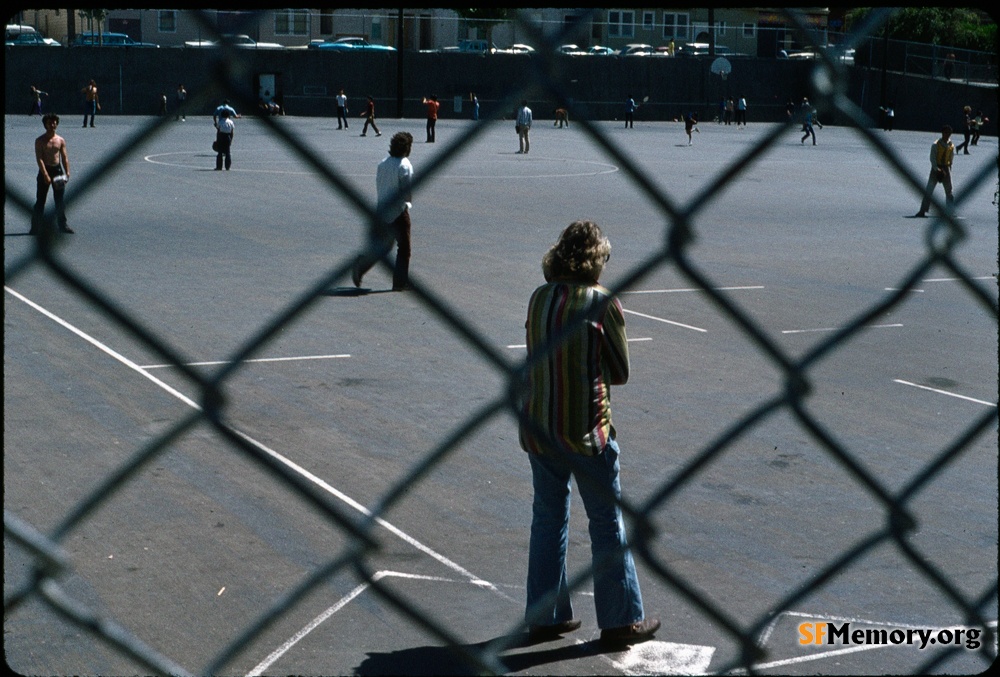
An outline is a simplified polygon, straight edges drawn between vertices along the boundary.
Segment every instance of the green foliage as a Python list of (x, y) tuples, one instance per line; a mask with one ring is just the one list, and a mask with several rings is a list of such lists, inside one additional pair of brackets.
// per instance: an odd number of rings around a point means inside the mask
[[(982, 51), (996, 51), (996, 23), (980, 11), (966, 8), (946, 7), (906, 7), (893, 14), (891, 19), (876, 32), (875, 37), (883, 37), (887, 29), (890, 39), (917, 42)], [(848, 28), (861, 22), (872, 9), (865, 7), (849, 11), (845, 17)]]

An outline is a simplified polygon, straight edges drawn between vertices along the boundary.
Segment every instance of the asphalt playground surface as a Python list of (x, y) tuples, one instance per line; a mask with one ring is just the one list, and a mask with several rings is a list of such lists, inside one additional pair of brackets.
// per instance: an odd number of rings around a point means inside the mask
[[(213, 375), (249, 340), (320, 284), (323, 291), (222, 384), (227, 423), (357, 523), (456, 432), (505, 395), (504, 373), (414, 292), (392, 293), (390, 273), (374, 268), (358, 293), (347, 276), (325, 281), (364, 245), (365, 217), (255, 118), (238, 119), (232, 172), (214, 172), (211, 118), (191, 117), (132, 147), (112, 172), (74, 194), (149, 118), (99, 117), (93, 130), (68, 114), (61, 120), (71, 159), (68, 218), (77, 234), (61, 237), (54, 257), (200, 373)], [(351, 546), (351, 540), (321, 512), (202, 422), (186, 430), (61, 541), (73, 570), (61, 581), (67, 593), (196, 674), (289, 590)], [(11, 192), (34, 201), (33, 139), (43, 131), (39, 118), (5, 117), (5, 271), (4, 318), (4, 508), (47, 534), (118, 467), (193, 413), (201, 397), (183, 373), (44, 266), (21, 265), (37, 246)], [(934, 219), (913, 219), (921, 198), (853, 129), (825, 126), (812, 147), (793, 128), (695, 213), (692, 264), (794, 361), (890, 295), (925, 256)], [(528, 155), (519, 155), (511, 121), (492, 121), (414, 194), (412, 277), (507, 364), (522, 360), (526, 301), (541, 279), (540, 257), (572, 220), (599, 222), (614, 248), (602, 282), (613, 289), (663, 247), (669, 217), (574, 120), (568, 130), (538, 120)], [(746, 629), (886, 522), (885, 506), (785, 408), (741, 434), (653, 513), (656, 558), (738, 626)], [(923, 274), (906, 299), (810, 366), (806, 410), (890, 494), (905, 487), (997, 401), (997, 318), (942, 266)], [(523, 613), (531, 500), (530, 470), (509, 413), (488, 416), (384, 513), (373, 533), (381, 548), (363, 562), (372, 575), (470, 648), (518, 632)], [(783, 371), (709, 296), (668, 261), (621, 293), (631, 342), (632, 380), (612, 392), (625, 500), (640, 507), (733, 425), (785, 389)], [(901, 674), (915, 671), (935, 649), (910, 646), (801, 646), (799, 623), (832, 620), (867, 628), (953, 628), (965, 622), (952, 600), (893, 546), (883, 542), (774, 618), (758, 641), (766, 653), (755, 665), (764, 674)], [(386, 601), (349, 566), (313, 590), (225, 664), (225, 674), (444, 674), (464, 671), (443, 644)], [(737, 660), (740, 648), (723, 626), (638, 561), (646, 613), (664, 621), (655, 641), (623, 652), (600, 649), (589, 583), (573, 595), (582, 629), (558, 641), (508, 649), (501, 659), (509, 674), (650, 674), (717, 672)], [(919, 523), (906, 541), (969, 600), (995, 587), (997, 572), (997, 429), (994, 422), (913, 496), (908, 507)], [(705, 122), (689, 147), (682, 123), (640, 121), (629, 131), (613, 120), (598, 125), (671, 203), (683, 210), (773, 127), (753, 122), (745, 129)], [(33, 600), (4, 618), (4, 648), (7, 665), (21, 674), (135, 674), (147, 670)], [(473, 122), (442, 118), (434, 145), (424, 143), (423, 120), (380, 119), (381, 137), (360, 137), (360, 119), (338, 132), (334, 118), (280, 119), (369, 204), (374, 201), (374, 172), (396, 130), (412, 131), (414, 170), (422, 173)], [(999, 232), (993, 180), (964, 195), (971, 178), (998, 158), (992, 135), (954, 162), (958, 214), (967, 231), (953, 258), (995, 300)], [(923, 183), (934, 134), (896, 131), (883, 136)], [(586, 518), (574, 493), (569, 560), (572, 574), (590, 563)], [(5, 591), (25, 582), (30, 560), (5, 537)], [(935, 670), (969, 674), (986, 669), (981, 658), (963, 647)], [(996, 630), (996, 597), (982, 612)]]

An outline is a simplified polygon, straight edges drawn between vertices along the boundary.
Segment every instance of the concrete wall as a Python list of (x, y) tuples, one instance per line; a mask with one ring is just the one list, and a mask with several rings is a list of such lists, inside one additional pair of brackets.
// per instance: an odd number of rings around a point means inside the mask
[[(342, 87), (348, 95), (352, 115), (360, 114), (365, 95), (374, 96), (380, 117), (422, 117), (421, 97), (436, 94), (442, 102), (442, 117), (469, 117), (468, 94), (476, 91), (484, 116), (499, 105), (504, 94), (527, 99), (538, 118), (550, 118), (557, 99), (534, 84), (531, 76), (542, 63), (540, 56), (442, 54), (409, 52), (356, 54), (316, 50), (240, 51), (238, 60), (226, 65), (214, 49), (47, 48), (5, 48), (5, 111), (9, 114), (28, 114), (31, 84), (49, 93), (43, 109), (67, 115), (82, 113), (82, 88), (93, 77), (101, 90), (102, 114), (155, 115), (164, 92), (172, 112), (177, 85), (183, 82), (197, 108), (191, 114), (209, 114), (224, 97), (232, 100), (241, 114), (252, 114), (258, 91), (258, 75), (275, 74), (278, 94), (290, 115), (333, 116), (335, 93)], [(559, 57), (553, 82), (573, 103), (576, 118), (613, 119), (621, 117), (626, 96), (651, 98), (638, 114), (639, 120), (668, 120), (697, 109), (702, 120), (712, 120), (722, 96), (747, 97), (749, 122), (784, 120), (786, 100), (816, 99), (809, 86), (813, 66), (811, 62), (749, 58), (732, 58), (732, 72), (725, 82), (709, 71), (711, 59), (628, 57)], [(941, 80), (888, 74), (885, 96), (896, 104), (896, 128), (936, 130), (945, 122), (958, 124), (962, 104), (982, 109), (996, 121), (997, 90)], [(882, 101), (880, 72), (853, 68), (847, 94), (875, 119)], [(235, 86), (231, 90), (213, 82), (218, 73), (226, 73)], [(820, 115), (825, 124), (839, 124), (834, 114)], [(501, 113), (509, 117), (515, 104), (504, 101)], [(461, 113), (455, 112), (454, 97), (465, 100)]]

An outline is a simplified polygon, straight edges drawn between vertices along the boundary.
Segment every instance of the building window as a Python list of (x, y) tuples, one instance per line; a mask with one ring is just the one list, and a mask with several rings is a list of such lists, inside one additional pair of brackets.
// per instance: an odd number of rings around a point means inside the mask
[(382, 32), (382, 24), (378, 18), (374, 18), (372, 22), (371, 29), (371, 39), (374, 41), (380, 41), (383, 39)]
[(642, 26), (644, 30), (650, 31), (654, 29), (655, 24), (654, 19), (654, 12), (648, 11), (643, 12)]
[(677, 41), (684, 41), (689, 40), (690, 32), (690, 22), (689, 15), (685, 13), (664, 13), (663, 37), (666, 39), (673, 39)]
[(725, 36), (727, 33), (728, 23), (725, 21), (720, 21), (716, 23), (716, 36)]
[(744, 23), (742, 31), (743, 33), (743, 37), (749, 38), (753, 38), (755, 34), (755, 24), (751, 23)]
[(608, 37), (634, 37), (634, 12), (630, 11), (608, 11)]
[(159, 10), (157, 13), (157, 23), (158, 31), (162, 33), (175, 33), (177, 28), (176, 25), (176, 10)]
[(275, 35), (309, 35), (309, 12), (305, 10), (280, 10), (275, 12)]

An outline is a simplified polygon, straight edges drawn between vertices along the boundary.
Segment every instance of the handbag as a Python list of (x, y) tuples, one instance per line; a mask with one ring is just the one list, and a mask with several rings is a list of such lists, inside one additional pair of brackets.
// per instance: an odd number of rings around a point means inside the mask
[(216, 152), (220, 151), (218, 142), (217, 140), (212, 142), (212, 150)]

